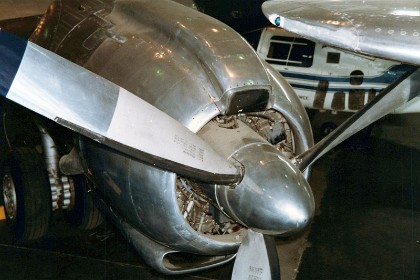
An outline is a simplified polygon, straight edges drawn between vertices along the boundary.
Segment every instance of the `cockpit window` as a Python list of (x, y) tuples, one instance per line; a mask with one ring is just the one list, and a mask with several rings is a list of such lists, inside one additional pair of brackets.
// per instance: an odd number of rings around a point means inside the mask
[(288, 37), (280, 36), (273, 36), (270, 40), (270, 45), (267, 56), (267, 62), (274, 64), (284, 65), (288, 66), (307, 67), (311, 67), (313, 62), (313, 58), (315, 46), (315, 43), (309, 40), (301, 38)]

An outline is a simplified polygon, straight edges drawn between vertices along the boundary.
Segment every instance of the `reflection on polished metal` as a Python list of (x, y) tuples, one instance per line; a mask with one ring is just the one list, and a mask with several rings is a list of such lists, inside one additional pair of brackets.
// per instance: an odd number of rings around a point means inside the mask
[[(135, 228), (125, 221), (119, 216), (99, 197), (97, 200), (100, 206), (108, 215), (120, 229), (128, 241), (137, 251), (141, 255), (145, 262), (159, 272), (168, 275), (175, 275), (198, 272), (204, 269), (208, 269), (225, 264), (231, 261), (235, 258), (236, 254), (218, 255), (211, 255), (205, 256), (193, 255), (159, 244), (152, 239), (144, 235)], [(183, 263), (180, 259), (182, 254), (188, 257), (188, 263)]]
[[(11, 100), (99, 142), (117, 149), (147, 163), (166, 168), (193, 178), (213, 182), (220, 181), (227, 184), (237, 182), (241, 177), (236, 168), (228, 163), (218, 155), (203, 141), (175, 120), (135, 95), (83, 68), (64, 59), (49, 51), (30, 43), (25, 47), (25, 42), (20, 43), (25, 48), (22, 54), (13, 50), (15, 41), (23, 41), (1, 30), (0, 43), (5, 49), (1, 58), (4, 62), (3, 75), (7, 80), (3, 81), (2, 85), (10, 84), (10, 88), (3, 88), (1, 93)], [(168, 127), (163, 131), (155, 128), (164, 125)], [(6, 54), (16, 54), (13, 60)], [(137, 122), (140, 118), (144, 122)], [(13, 68), (18, 63), (17, 69)]]
[[(309, 121), (305, 111), (294, 91), (278, 73), (258, 57), (255, 52), (243, 38), (226, 25), (203, 14), (171, 1), (133, 0), (120, 0), (88, 1), (64, 0), (54, 2), (31, 38), (32, 42), (50, 50), (104, 78), (97, 77), (98, 87), (80, 71), (80, 80), (70, 80), (67, 72), (62, 73), (70, 92), (79, 96), (80, 100), (75, 100), (74, 96), (62, 96), (63, 87), (54, 88), (47, 102), (57, 102), (57, 113), (73, 108), (70, 121), (81, 120), (78, 132), (94, 139), (79, 137), (77, 147), (87, 174), (95, 186), (92, 191), (126, 237), (149, 264), (162, 273), (177, 274), (187, 271), (184, 265), (174, 266), (174, 260), (186, 253), (204, 257), (194, 267), (194, 271), (212, 267), (232, 259), (247, 231), (247, 225), (255, 231), (271, 234), (290, 234), (300, 230), (309, 224), (314, 213), (313, 196), (306, 180), (309, 172), (301, 173), (289, 160), (313, 145)], [(179, 164), (182, 159), (186, 167), (202, 166), (211, 176), (183, 168), (177, 170), (156, 162), (143, 160), (141, 154), (129, 154), (146, 139), (150, 141), (148, 148), (166, 153), (175, 148), (184, 148), (173, 155)], [(132, 151), (100, 137), (109, 137), (131, 147)], [(202, 159), (201, 143), (205, 143), (204, 156), (213, 152), (215, 157)], [(83, 88), (79, 83), (91, 89), (85, 94), (78, 93)], [(90, 133), (93, 127), (101, 133)], [(114, 84), (109, 89), (107, 79)], [(231, 122), (239, 127), (229, 128)], [(41, 76), (39, 81), (50, 82)], [(188, 134), (185, 129), (200, 135)], [(81, 103), (89, 107), (80, 109)], [(173, 119), (164, 117), (162, 111)], [(40, 70), (32, 66), (32, 72)], [(60, 104), (62, 98), (67, 104)], [(102, 111), (97, 117), (95, 111)]]
[[(300, 154), (312, 147), (314, 144), (313, 139), (312, 128), (311, 130), (309, 119), (303, 106), (295, 92), (288, 82), (270, 65), (266, 62), (267, 71), (271, 78), (274, 95), (273, 109), (279, 112), (288, 120), (288, 124), (293, 132), (294, 138), (293, 136), (294, 154), (296, 155)], [(310, 167), (304, 170), (304, 175), (307, 180), (309, 179), (310, 171)]]
[(280, 279), (280, 268), (275, 241), (273, 237), (261, 234), (252, 230), (248, 230), (247, 234), (240, 247), (237, 254), (232, 274), (232, 280), (252, 279), (267, 280), (276, 280)]
[(99, 144), (86, 139), (81, 142), (81, 151), (86, 162), (93, 173), (98, 188), (112, 208), (132, 227), (151, 239), (179, 251), (203, 255), (210, 255), (231, 254), (236, 251), (244, 234), (244, 230), (224, 235), (204, 234), (193, 229), (187, 222), (179, 208), (176, 185), (177, 174), (149, 166), (109, 149), (105, 149)]
[(212, 122), (205, 126), (200, 133), (221, 155), (225, 155), (232, 160), (240, 162), (245, 170), (243, 180), (234, 188), (227, 188), (223, 186), (207, 186), (200, 188), (209, 197), (225, 212), (235, 220), (261, 233), (274, 235), (298, 233), (309, 224), (314, 214), (315, 205), (313, 195), (308, 183), (298, 168), (294, 165), (281, 153), (241, 121), (237, 121), (237, 127), (227, 129), (219, 126), (216, 122)]

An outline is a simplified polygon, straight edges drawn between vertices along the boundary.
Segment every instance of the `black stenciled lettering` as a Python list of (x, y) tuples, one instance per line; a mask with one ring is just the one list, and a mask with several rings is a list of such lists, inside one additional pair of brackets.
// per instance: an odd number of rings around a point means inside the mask
[(248, 276), (248, 280), (261, 280), (262, 278), (263, 272), (263, 268), (259, 267), (251, 266), (249, 266)]
[(189, 143), (188, 140), (178, 135), (174, 135), (174, 143), (178, 144), (181, 148), (183, 152), (184, 153), (195, 159), (197, 159), (203, 162), (204, 160), (204, 149), (198, 147), (194, 144), (193, 143)]

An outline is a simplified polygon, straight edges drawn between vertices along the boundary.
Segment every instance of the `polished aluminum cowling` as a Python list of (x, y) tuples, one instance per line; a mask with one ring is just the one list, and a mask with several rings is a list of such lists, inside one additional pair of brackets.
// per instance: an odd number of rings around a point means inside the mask
[[(230, 28), (218, 21), (194, 10), (170, 1), (117, 1), (87, 1), (81, 5), (79, 1), (59, 1), (53, 4), (34, 35), (32, 40), (79, 64), (127, 89), (174, 118), (214, 146), (220, 154), (244, 169), (244, 179), (236, 186), (213, 186), (196, 184), (203, 194), (223, 212), (245, 225), (269, 234), (284, 234), (301, 230), (309, 223), (313, 215), (313, 195), (306, 181), (309, 171), (303, 175), (291, 165), (288, 159), (255, 132), (240, 123), (240, 133), (215, 138), (217, 128), (211, 128), (214, 118), (273, 109), (282, 114), (293, 132), (294, 152), (299, 154), (313, 145), (310, 125), (305, 111), (291, 87), (277, 72), (260, 59), (244, 39)], [(236, 251), (246, 230), (242, 229), (226, 235), (211, 235), (199, 233), (190, 226), (179, 209), (176, 188), (177, 174), (155, 168), (88, 139), (80, 139), (80, 149), (87, 173), (95, 184), (95, 193), (103, 208), (113, 219), (127, 238), (150, 265), (163, 273), (172, 274), (188, 272), (228, 261)], [(168, 256), (177, 252), (183, 252), (200, 255), (226, 255), (186, 266), (168, 261)], [(252, 203), (254, 208), (244, 207)], [(258, 184), (257, 189), (253, 188), (253, 184)], [(101, 110), (102, 103), (96, 107)]]

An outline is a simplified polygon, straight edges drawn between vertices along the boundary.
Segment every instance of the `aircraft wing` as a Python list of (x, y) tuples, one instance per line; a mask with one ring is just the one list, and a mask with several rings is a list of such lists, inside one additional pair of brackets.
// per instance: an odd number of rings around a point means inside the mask
[(282, 0), (280, 1), (268, 1), (263, 3), (262, 8), (265, 15), (273, 24), (303, 36), (335, 47), (410, 64), (420, 65), (420, 1), (414, 0), (387, 1), (379, 0), (326, 0), (322, 1), (316, 0)]
[(204, 141), (177, 121), (133, 94), (111, 82), (47, 50), (0, 29), (0, 95), (77, 132), (117, 150), (129, 156), (157, 167), (202, 181), (225, 184), (237, 182), (240, 178), (238, 170), (226, 160), (219, 155)]
[[(262, 9), (267, 18), (275, 25), (313, 40), (329, 45), (351, 51), (416, 65), (420, 65), (420, 35), (418, 27), (420, 26), (420, 1), (403, 0), (399, 1), (369, 0), (360, 1), (356, 0), (302, 0), (292, 1), (286, 0), (276, 1), (263, 2)], [(310, 149), (295, 158), (296, 163), (302, 171), (317, 159), (340, 143), (367, 126), (417, 97), (420, 91), (420, 71), (415, 67), (385, 89), (361, 110), (348, 119), (340, 126)]]

